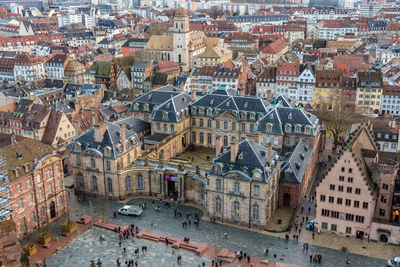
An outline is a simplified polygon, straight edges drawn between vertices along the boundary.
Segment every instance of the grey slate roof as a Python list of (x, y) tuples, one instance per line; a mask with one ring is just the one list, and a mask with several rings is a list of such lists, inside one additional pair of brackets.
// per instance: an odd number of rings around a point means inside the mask
[[(314, 115), (300, 108), (286, 107), (277, 106), (268, 112), (261, 120), (257, 122), (257, 129), (256, 131), (278, 135), (283, 135), (285, 131), (285, 127), (288, 123), (293, 127), (292, 132), (294, 131), (294, 126), (297, 125), (301, 126), (301, 131), (295, 134), (310, 135), (314, 135), (318, 132), (319, 128), (319, 122), (318, 118)], [(271, 124), (273, 126), (271, 132), (267, 131), (267, 124)], [(309, 126), (311, 129), (310, 133), (305, 133), (305, 126)]]
[[(175, 96), (163, 103), (153, 109), (151, 117), (152, 120), (161, 121), (177, 122), (188, 116), (188, 112), (186, 113), (187, 115), (186, 116), (184, 111), (188, 108), (191, 100), (191, 97), (184, 93), (182, 93)], [(163, 114), (166, 112), (168, 113), (168, 117), (167, 119), (163, 118)]]
[(120, 125), (123, 123), (127, 124), (126, 125), (126, 128), (137, 133), (138, 133), (151, 128), (151, 124), (145, 121), (138, 118), (136, 118), (133, 116), (114, 122), (119, 125)]
[[(74, 142), (70, 146), (70, 153), (79, 153), (86, 150), (95, 150), (101, 153), (104, 157), (115, 158), (122, 154), (126, 152), (118, 152), (117, 145), (122, 145), (121, 134), (121, 128), (119, 124), (115, 123), (107, 122), (106, 128), (101, 142), (96, 142), (95, 137), (95, 130), (96, 129), (92, 128), (87, 132), (76, 138)], [(126, 128), (125, 129), (125, 135), (127, 141), (131, 140), (132, 142), (127, 142), (128, 151), (137, 146), (141, 144), (135, 132)], [(104, 149), (108, 146), (111, 150), (111, 156), (104, 156)], [(80, 144), (80, 149), (77, 149), (76, 144)]]
[[(218, 111), (233, 111), (236, 115), (238, 120), (250, 120), (250, 114), (252, 113), (255, 115), (254, 120), (256, 120), (265, 114), (266, 114), (267, 110), (265, 105), (261, 98), (253, 96), (246, 95), (246, 96), (235, 95), (231, 95), (225, 90), (217, 90), (213, 92), (205, 95), (198, 100), (191, 104), (191, 114), (194, 116), (198, 115), (203, 116), (208, 116), (213, 117), (218, 115)], [(204, 108), (204, 114), (199, 113), (199, 108)], [(246, 113), (244, 118), (240, 115)], [(207, 110), (211, 110), (211, 113), (207, 112)]]
[[(246, 174), (252, 180), (254, 170), (258, 170), (263, 174), (260, 178), (262, 182), (268, 183), (269, 172), (271, 171), (269, 165), (272, 163), (268, 161), (270, 158), (268, 148), (256, 143), (251, 140), (245, 139), (238, 144), (238, 150), (237, 154), (235, 158), (235, 162), (231, 162), (231, 153), (232, 149), (230, 147), (213, 160), (213, 165), (211, 169), (211, 173), (219, 175), (224, 175), (230, 172), (240, 172)], [(277, 153), (272, 149), (272, 158), (276, 158)], [(222, 167), (222, 172), (218, 174), (217, 166)]]
[(307, 146), (301, 138), (298, 143), (292, 146), (291, 151), (286, 154), (283, 161), (282, 166), (281, 164), (280, 182), (284, 182), (301, 183), (304, 177), (305, 171), (308, 165), (313, 153), (313, 149)]

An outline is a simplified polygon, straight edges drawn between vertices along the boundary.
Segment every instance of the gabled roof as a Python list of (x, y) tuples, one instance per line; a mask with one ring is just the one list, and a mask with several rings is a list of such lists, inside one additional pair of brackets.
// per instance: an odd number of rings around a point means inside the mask
[[(157, 121), (163, 121), (176, 122), (180, 121), (186, 117), (185, 112), (189, 105), (191, 101), (191, 97), (185, 93), (181, 93), (174, 96), (170, 99), (161, 104), (154, 108), (152, 112), (151, 119)], [(165, 113), (169, 114), (167, 118), (163, 117)]]
[(307, 146), (303, 140), (304, 139), (300, 139), (298, 143), (292, 146), (289, 152), (285, 155), (281, 169), (280, 182), (286, 182), (301, 183), (308, 165), (313, 153), (313, 149)]

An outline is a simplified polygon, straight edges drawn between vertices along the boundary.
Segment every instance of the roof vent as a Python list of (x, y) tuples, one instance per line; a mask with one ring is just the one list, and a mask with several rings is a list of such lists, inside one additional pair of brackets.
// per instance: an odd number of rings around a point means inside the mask
[(245, 108), (249, 107), (248, 106), (248, 102), (245, 102), (244, 107)]
[(308, 152), (308, 147), (306, 146), (304, 146), (304, 151), (307, 152)]
[(303, 159), (304, 161), (304, 157), (305, 158), (303, 153), (299, 153), (301, 154), (299, 155), (302, 161)]
[(260, 152), (263, 157), (265, 157), (266, 153), (264, 150), (261, 150)]
[(300, 167), (299, 163), (295, 163), (296, 170), (297, 168), (299, 171)]
[(288, 115), (288, 119), (290, 119), (291, 121), (292, 117), (292, 113), (289, 113)]

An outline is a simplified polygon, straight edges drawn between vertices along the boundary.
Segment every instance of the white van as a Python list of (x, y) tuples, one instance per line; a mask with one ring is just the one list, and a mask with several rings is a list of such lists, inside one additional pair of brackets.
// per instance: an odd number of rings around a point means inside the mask
[(127, 215), (140, 216), (142, 213), (142, 208), (137, 206), (132, 205), (126, 205), (124, 206), (118, 210), (118, 213), (122, 215)]

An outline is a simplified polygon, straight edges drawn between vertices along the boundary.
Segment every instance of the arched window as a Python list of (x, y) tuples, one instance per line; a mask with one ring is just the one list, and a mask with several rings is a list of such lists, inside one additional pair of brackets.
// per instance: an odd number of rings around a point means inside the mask
[(144, 189), (143, 178), (143, 177), (140, 173), (137, 177), (137, 187), (139, 190), (143, 190)]
[(131, 181), (131, 177), (129, 176), (128, 175), (125, 179), (125, 181), (126, 191), (130, 191), (132, 190)]
[(92, 189), (93, 191), (97, 191), (98, 190), (97, 181), (97, 177), (96, 176), (92, 176)]
[(221, 211), (222, 205), (221, 200), (219, 196), (216, 198), (216, 203), (215, 201), (216, 207), (216, 213), (221, 213)]
[(239, 218), (240, 216), (240, 203), (238, 201), (234, 201), (233, 206), (233, 217), (235, 218)]
[(77, 181), (77, 184), (79, 188), (84, 188), (84, 181), (82, 173), (78, 173), (76, 177)]
[(259, 207), (257, 203), (254, 203), (253, 205), (253, 209), (252, 216), (253, 220), (259, 220)]
[(111, 193), (112, 195), (113, 191), (113, 187), (112, 180), (111, 178), (107, 178), (107, 189), (108, 193)]

